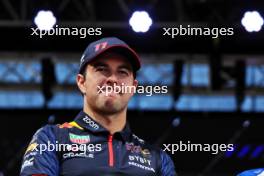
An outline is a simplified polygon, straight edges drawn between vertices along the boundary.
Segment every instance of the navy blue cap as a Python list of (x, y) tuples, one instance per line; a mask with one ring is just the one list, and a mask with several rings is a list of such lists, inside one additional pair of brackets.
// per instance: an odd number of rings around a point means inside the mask
[(83, 54), (80, 61), (79, 73), (82, 73), (86, 65), (95, 59), (101, 54), (110, 51), (118, 53), (125, 56), (127, 59), (131, 64), (134, 72), (135, 72), (140, 69), (141, 65), (139, 57), (135, 51), (131, 48), (123, 41), (115, 37), (106, 37), (108, 38), (103, 38), (99, 40), (93, 42), (88, 45)]

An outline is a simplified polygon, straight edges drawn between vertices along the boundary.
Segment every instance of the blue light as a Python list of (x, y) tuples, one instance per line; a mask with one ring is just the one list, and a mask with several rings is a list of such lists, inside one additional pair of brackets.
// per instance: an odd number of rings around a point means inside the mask
[(128, 107), (130, 110), (134, 109), (151, 110), (167, 110), (171, 108), (173, 104), (173, 100), (171, 96), (163, 95), (165, 96), (157, 95), (150, 96), (140, 95), (135, 95), (131, 100), (128, 105)]
[(259, 146), (258, 145), (252, 153), (250, 157), (250, 159), (253, 159), (259, 157), (261, 153), (264, 149), (264, 146), (262, 145)]
[(236, 145), (234, 145), (233, 148), (234, 149), (230, 151), (226, 151), (225, 156), (225, 157), (230, 158), (235, 152), (238, 146)]
[(208, 95), (191, 95), (183, 94), (175, 105), (176, 109), (180, 110), (197, 111), (234, 111), (236, 106), (235, 105), (235, 97), (233, 96), (213, 95), (214, 96)]
[(245, 145), (240, 151), (237, 156), (240, 158), (246, 157), (245, 156), (247, 153), (248, 155), (248, 151), (249, 152), (251, 147), (249, 146), (251, 145)]

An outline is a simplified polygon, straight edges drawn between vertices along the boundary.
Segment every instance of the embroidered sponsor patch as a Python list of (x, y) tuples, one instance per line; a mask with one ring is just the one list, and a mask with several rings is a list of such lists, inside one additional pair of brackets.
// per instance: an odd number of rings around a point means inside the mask
[(27, 153), (35, 150), (38, 145), (35, 141), (34, 143), (29, 144), (29, 146), (27, 148), (25, 153)]
[(74, 143), (81, 144), (85, 144), (90, 142), (90, 136), (88, 135), (78, 135), (71, 133), (69, 133), (69, 137), (71, 142)]

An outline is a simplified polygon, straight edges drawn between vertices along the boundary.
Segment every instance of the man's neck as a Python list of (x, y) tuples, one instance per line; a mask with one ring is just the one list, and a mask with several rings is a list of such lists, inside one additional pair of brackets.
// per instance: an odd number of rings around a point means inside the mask
[(114, 134), (115, 132), (122, 131), (126, 123), (126, 109), (120, 112), (121, 113), (111, 114), (101, 114), (91, 110), (90, 109), (86, 107), (82, 110), (87, 114), (94, 120), (109, 131), (111, 133), (109, 134)]

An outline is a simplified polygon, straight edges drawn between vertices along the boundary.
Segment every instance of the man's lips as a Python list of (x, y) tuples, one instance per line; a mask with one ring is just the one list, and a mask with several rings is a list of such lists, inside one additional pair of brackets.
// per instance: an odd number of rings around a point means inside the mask
[(107, 93), (109, 94), (103, 94), (107, 97), (116, 97), (120, 94), (112, 93)]

